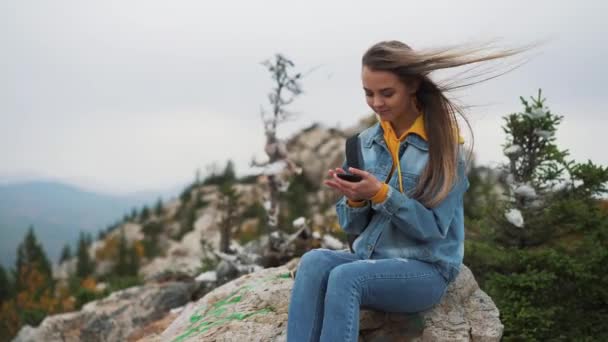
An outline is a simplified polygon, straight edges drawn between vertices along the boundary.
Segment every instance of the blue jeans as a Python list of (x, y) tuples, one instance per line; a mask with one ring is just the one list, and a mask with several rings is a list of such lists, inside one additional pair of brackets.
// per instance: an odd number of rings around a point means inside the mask
[(327, 341), (325, 342), (358, 341), (359, 331), (359, 315), (360, 307), (386, 312), (413, 313), (429, 309), (440, 301), (447, 288), (446, 281), (433, 264), (411, 259), (394, 258), (390, 259), (376, 259), (362, 260), (356, 255), (347, 251), (334, 251), (326, 249), (314, 249), (304, 254), (300, 260), (291, 294), (288, 313), (287, 342)]

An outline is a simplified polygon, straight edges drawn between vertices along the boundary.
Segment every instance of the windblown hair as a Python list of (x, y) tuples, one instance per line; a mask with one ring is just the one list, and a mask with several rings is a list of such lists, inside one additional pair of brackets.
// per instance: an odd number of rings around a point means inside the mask
[[(460, 83), (464, 80), (472, 80), (479, 76), (491, 73), (487, 69), (482, 72), (472, 73), (479, 62), (496, 60), (515, 55), (528, 49), (528, 47), (491, 52), (488, 45), (481, 45), (474, 47), (459, 46), (420, 51), (415, 51), (406, 44), (399, 41), (384, 41), (371, 46), (362, 56), (362, 65), (374, 71), (387, 71), (393, 73), (408, 87), (417, 87), (415, 97), (419, 110), (423, 113), (429, 148), (429, 160), (412, 195), (427, 207), (434, 207), (446, 197), (456, 182), (458, 176), (457, 172), (459, 144), (458, 140), (459, 130), (457, 119), (457, 114), (461, 116), (470, 130), (470, 126), (464, 114), (464, 109), (445, 96), (446, 92), (478, 83), (497, 77), (513, 69), (470, 83)], [(463, 72), (466, 77), (441, 84), (434, 82), (430, 77), (430, 73), (437, 70), (464, 66), (470, 64), (476, 64)]]

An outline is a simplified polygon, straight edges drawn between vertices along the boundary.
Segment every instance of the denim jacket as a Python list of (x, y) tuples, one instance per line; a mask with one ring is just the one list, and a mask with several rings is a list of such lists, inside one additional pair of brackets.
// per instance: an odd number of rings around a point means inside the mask
[[(384, 202), (373, 204), (369, 200), (364, 207), (352, 207), (348, 205), (344, 196), (337, 202), (336, 207), (339, 224), (345, 232), (359, 235), (353, 244), (353, 251), (363, 259), (399, 258), (410, 258), (433, 263), (448, 282), (453, 281), (459, 272), (464, 253), (464, 222), (463, 195), (468, 188), (469, 184), (465, 171), (465, 164), (462, 151), (459, 153), (457, 181), (447, 196), (433, 208), (428, 208), (406, 194), (414, 189), (428, 160), (428, 143), (416, 134), (409, 134), (399, 147), (404, 193), (399, 192), (398, 173), (394, 171), (388, 183), (390, 189)], [(388, 176), (393, 162), (383, 137), (383, 128), (378, 123), (360, 133), (361, 167), (383, 183)]]

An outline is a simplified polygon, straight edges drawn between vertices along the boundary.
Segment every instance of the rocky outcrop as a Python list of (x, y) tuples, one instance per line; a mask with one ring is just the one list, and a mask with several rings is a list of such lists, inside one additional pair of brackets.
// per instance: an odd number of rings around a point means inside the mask
[(38, 327), (24, 326), (14, 340), (14, 342), (22, 342), (85, 341), (89, 342), (102, 341), (126, 341), (130, 334), (142, 327), (165, 316), (173, 308), (180, 307), (191, 300), (192, 293), (196, 290), (195, 282), (169, 282), (161, 284), (150, 284), (143, 286), (134, 287), (113, 293), (106, 298), (86, 304), (81, 311), (65, 313), (46, 317)]
[(329, 168), (341, 166), (344, 159), (344, 146), (346, 138), (354, 134), (362, 131), (376, 122), (375, 116), (368, 116), (361, 119), (358, 123), (351, 127), (342, 130), (331, 128), (327, 128), (319, 124), (314, 124), (295, 135), (288, 141), (287, 146), (289, 158), (299, 165), (303, 167), (303, 173), (307, 180), (316, 186), (320, 186), (322, 181), (326, 177), (326, 173)]
[[(245, 275), (210, 292), (198, 301), (188, 304), (162, 334), (155, 334), (142, 338), (140, 342), (177, 341), (286, 341), (286, 325), (290, 293), (293, 281), (289, 276), (289, 271), (295, 268), (299, 259), (295, 259), (286, 265), (279, 267), (265, 269), (255, 273)], [(470, 270), (464, 265), (458, 277), (450, 286), (441, 303), (429, 311), (416, 315), (389, 314), (362, 309), (360, 320), (360, 342), (379, 341), (499, 341), (504, 328), (499, 319), (499, 312), (491, 299), (478, 286)]]

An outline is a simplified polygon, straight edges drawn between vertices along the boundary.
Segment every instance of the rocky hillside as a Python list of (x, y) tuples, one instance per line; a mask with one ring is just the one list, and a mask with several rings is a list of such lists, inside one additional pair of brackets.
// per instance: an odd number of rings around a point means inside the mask
[[(146, 281), (160, 277), (164, 274), (176, 274), (193, 277), (199, 274), (202, 266), (200, 260), (219, 261), (215, 251), (219, 251), (220, 237), (220, 225), (223, 215), (219, 185), (213, 184), (192, 184), (189, 188), (185, 189), (181, 196), (164, 203), (161, 214), (151, 213), (145, 220), (139, 217), (122, 223), (107, 233), (103, 239), (94, 242), (89, 248), (89, 254), (96, 262), (95, 275), (99, 277), (111, 271), (116, 261), (116, 246), (123, 235), (129, 245), (143, 250), (152, 238), (159, 253), (142, 253), (140, 261), (140, 274)], [(303, 173), (292, 186), (304, 185), (306, 188), (304, 201), (311, 215), (305, 219), (319, 241), (334, 228), (336, 224), (332, 206), (336, 195), (320, 186), (328, 168), (338, 166), (342, 163), (345, 137), (353, 131), (363, 129), (365, 122), (358, 126), (345, 131), (314, 125), (298, 133), (287, 142), (290, 159), (303, 168)], [(264, 218), (260, 209), (263, 205), (266, 184), (263, 176), (255, 178), (250, 177), (233, 185), (239, 196), (236, 206), (235, 223), (231, 230), (234, 234), (231, 245), (234, 250), (243, 250), (242, 242), (257, 237)], [(56, 278), (65, 279), (75, 270), (76, 259), (74, 258), (58, 266), (54, 273)], [(282, 230), (288, 232), (294, 229), (290, 220)], [(284, 210), (289, 213), (289, 206)], [(154, 255), (149, 258), (146, 254)]]
[[(321, 247), (336, 249), (345, 249), (344, 238), (338, 226), (333, 205), (337, 199), (335, 194), (320, 185), (328, 169), (339, 166), (343, 159), (345, 138), (369, 125), (370, 121), (366, 119), (356, 126), (344, 131), (314, 125), (298, 133), (286, 142), (290, 159), (304, 171), (292, 180), (288, 192), (284, 193), (279, 230), (267, 235), (264, 228), (267, 178), (263, 175), (237, 180), (229, 190), (221, 183), (210, 181), (195, 182), (180, 195), (151, 212), (121, 222), (88, 247), (88, 254), (94, 261), (93, 278), (98, 279), (95, 289), (101, 293), (108, 286), (102, 281), (115, 271), (127, 245), (137, 259), (139, 285), (88, 303), (81, 310), (47, 317), (39, 327), (23, 327), (14, 341), (43, 341), (192, 340), (206, 340), (202, 336), (214, 336), (211, 340), (224, 341), (242, 340), (256, 331), (258, 341), (284, 340), (287, 297), (292, 280), (280, 275), (297, 266), (297, 257), (310, 248)], [(461, 275), (466, 279), (457, 284), (441, 309), (425, 317), (426, 330), (419, 336), (453, 336), (464, 341), (479, 335), (479, 340), (497, 340), (503, 331), (493, 303), (477, 286), (469, 269)], [(238, 304), (240, 309), (246, 308), (246, 313), (235, 312), (230, 316), (234, 322), (214, 328), (203, 324), (219, 301), (230, 300), (228, 294), (251, 280), (276, 279), (262, 286), (255, 295), (263, 299), (247, 304)], [(372, 341), (371, 336), (396, 335), (396, 325), (371, 314), (362, 325), (364, 341)], [(77, 270), (76, 257), (64, 262), (53, 270), (54, 277), (66, 283)], [(228, 248), (222, 248), (222, 236), (230, 235)], [(202, 325), (191, 326), (195, 316), (201, 318)], [(388, 321), (401, 322), (407, 318), (396, 318)], [(231, 334), (222, 335), (230, 325)]]

